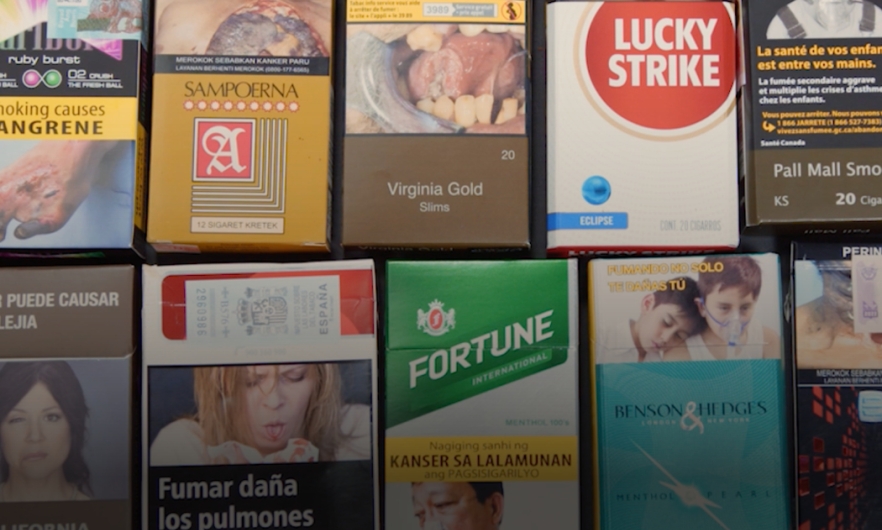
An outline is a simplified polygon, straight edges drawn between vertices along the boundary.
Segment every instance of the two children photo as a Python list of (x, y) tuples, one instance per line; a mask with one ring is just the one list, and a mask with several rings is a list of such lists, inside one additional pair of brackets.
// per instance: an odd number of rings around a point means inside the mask
[(641, 299), (639, 315), (626, 321), (598, 327), (595, 354), (597, 364), (671, 361), (732, 360), (780, 358), (780, 337), (778, 331), (763, 325), (762, 318), (758, 318), (757, 309), (762, 289), (762, 268), (755, 258), (748, 256), (711, 256), (702, 260), (697, 279), (683, 275), (667, 282), (667, 288), (647, 294)]

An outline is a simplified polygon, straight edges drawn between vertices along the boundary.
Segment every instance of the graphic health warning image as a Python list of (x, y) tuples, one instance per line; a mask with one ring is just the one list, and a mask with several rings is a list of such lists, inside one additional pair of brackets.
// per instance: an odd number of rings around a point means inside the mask
[[(128, 501), (129, 495), (129, 359), (105, 360), (32, 361), (0, 362), (0, 503), (16, 503), (106, 500)], [(0, 510), (8, 510), (11, 516), (16, 508), (7, 505)], [(63, 512), (64, 508), (52, 505), (51, 509)], [(115, 524), (126, 525), (123, 519), (116, 519)], [(104, 514), (112, 517), (113, 510)]]
[[(349, 24), (348, 29), (347, 54), (347, 99), (346, 132), (351, 134), (366, 133), (440, 133), (525, 134), (527, 44), (524, 24)], [(520, 8), (520, 4), (509, 3), (511, 9)]]
[(134, 142), (114, 141), (71, 141), (67, 140), (17, 141), (5, 140), (0, 145), (0, 246), (42, 248), (57, 247), (126, 247), (130, 243), (132, 230), (133, 180), (131, 175), (135, 152)]
[(373, 517), (373, 484), (371, 457), (371, 361), (177, 367), (153, 367), (149, 369), (149, 465), (150, 527), (155, 529), (186, 528), (290, 528), (308, 527), (324, 529), (371, 528)]

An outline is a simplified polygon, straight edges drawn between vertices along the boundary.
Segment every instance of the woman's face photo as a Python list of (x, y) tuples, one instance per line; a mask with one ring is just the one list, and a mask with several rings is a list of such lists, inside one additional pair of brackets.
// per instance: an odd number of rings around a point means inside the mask
[(13, 408), (2, 421), (0, 428), (0, 449), (12, 475), (18, 474), (29, 479), (43, 479), (55, 472), (59, 472), (69, 455), (71, 442), (70, 425), (61, 408), (48, 389), (43, 383), (37, 383)]
[(287, 444), (289, 439), (304, 437), (303, 428), (308, 407), (316, 382), (315, 370), (308, 365), (282, 365), (278, 366), (261, 366), (249, 367), (245, 382), (246, 406), (249, 428), (256, 448), (266, 455), (283, 449)]

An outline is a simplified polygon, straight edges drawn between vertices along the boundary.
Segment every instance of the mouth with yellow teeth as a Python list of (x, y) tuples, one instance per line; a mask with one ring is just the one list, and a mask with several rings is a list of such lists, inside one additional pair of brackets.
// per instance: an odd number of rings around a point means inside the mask
[[(347, 100), (350, 106), (367, 116), (386, 133), (439, 133), (524, 134), (526, 105), (525, 72), (526, 65), (525, 30), (523, 25), (497, 24), (422, 24), (411, 29), (407, 34), (386, 42), (363, 33), (350, 37), (347, 79)], [(376, 55), (384, 55), (384, 60), (377, 60)]]

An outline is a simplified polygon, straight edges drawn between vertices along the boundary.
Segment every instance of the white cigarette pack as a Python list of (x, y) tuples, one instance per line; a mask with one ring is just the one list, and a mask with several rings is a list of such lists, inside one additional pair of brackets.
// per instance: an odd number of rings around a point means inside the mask
[(606, 252), (664, 252), (731, 249), (739, 242), (737, 167), (736, 80), (736, 37), (734, 8), (730, 2), (653, 2), (645, 1), (611, 2), (554, 2), (547, 7), (548, 48), (548, 250), (553, 255)]

